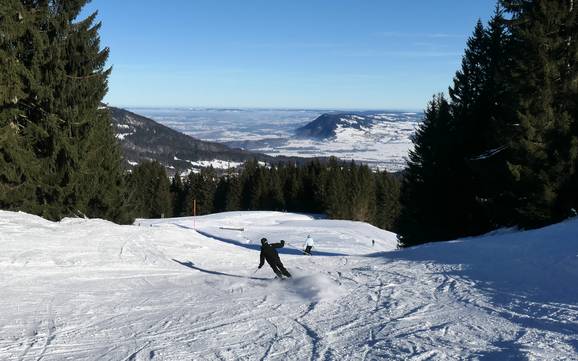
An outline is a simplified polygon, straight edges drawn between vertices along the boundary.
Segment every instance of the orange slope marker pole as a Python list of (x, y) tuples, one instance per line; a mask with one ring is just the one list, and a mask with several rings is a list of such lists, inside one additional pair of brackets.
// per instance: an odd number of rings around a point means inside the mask
[(196, 232), (196, 199), (194, 199), (193, 202), (193, 228)]

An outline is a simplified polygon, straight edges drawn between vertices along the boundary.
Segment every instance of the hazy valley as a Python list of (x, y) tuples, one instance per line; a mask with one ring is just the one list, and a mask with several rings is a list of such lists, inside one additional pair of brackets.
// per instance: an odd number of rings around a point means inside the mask
[[(221, 143), (232, 147), (273, 156), (302, 157), (306, 158), (334, 156), (344, 160), (354, 160), (383, 170), (398, 171), (405, 167), (405, 158), (411, 148), (411, 137), (422, 118), (422, 113), (374, 111), (368, 112), (353, 111), (309, 110), (257, 109), (217, 109), (195, 108), (182, 109), (156, 108), (130, 108), (133, 112), (146, 116), (166, 126), (193, 137), (207, 141)], [(307, 127), (316, 128), (316, 132), (306, 132)]]

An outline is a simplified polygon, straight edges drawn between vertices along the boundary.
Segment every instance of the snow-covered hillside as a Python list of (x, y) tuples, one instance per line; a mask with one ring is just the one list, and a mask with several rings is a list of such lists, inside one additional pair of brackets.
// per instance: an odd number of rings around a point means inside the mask
[[(297, 134), (301, 136), (290, 140), (286, 144), (275, 148), (280, 154), (289, 155), (302, 155), (314, 148), (316, 154), (324, 156), (336, 156), (345, 160), (356, 160), (368, 165), (373, 168), (385, 169), (389, 171), (400, 171), (406, 167), (406, 159), (413, 146), (411, 138), (421, 121), (422, 114), (412, 113), (372, 113), (333, 114), (329, 113), (321, 116), (304, 127), (297, 129)], [(262, 148), (261, 152), (272, 154), (272, 149), (267, 152)]]
[[(305, 215), (269, 212), (236, 212), (193, 218), (136, 221), (135, 226), (120, 226), (101, 220), (68, 219), (55, 223), (28, 214), (0, 211), (0, 360), (452, 360), (578, 360), (578, 219), (530, 232), (505, 231), (479, 238), (434, 244), (399, 251), (395, 250), (395, 235), (363, 223), (314, 219)], [(294, 278), (286, 281), (272, 280), (273, 272), (266, 266), (255, 273), (259, 259), (258, 240), (264, 236), (273, 242), (283, 239), (288, 242), (280, 256)], [(316, 240), (315, 256), (305, 256), (298, 250), (309, 233)]]
[(344, 160), (354, 160), (368, 165), (374, 169), (393, 171), (403, 170), (406, 166), (406, 159), (413, 146), (411, 138), (420, 123), (422, 115), (417, 113), (401, 113), (327, 113), (320, 116), (313, 121), (295, 130), (295, 136), (272, 138), (249, 141), (238, 140), (226, 142), (228, 145), (272, 155), (280, 155), (302, 157), (327, 157), (334, 156)]

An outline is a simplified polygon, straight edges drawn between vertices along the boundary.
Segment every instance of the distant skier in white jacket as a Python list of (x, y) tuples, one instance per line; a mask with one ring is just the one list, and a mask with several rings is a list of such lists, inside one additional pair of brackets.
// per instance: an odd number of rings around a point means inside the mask
[(309, 235), (308, 235), (305, 242), (305, 248), (303, 252), (308, 255), (311, 255), (311, 250), (314, 246), (314, 242), (312, 237)]

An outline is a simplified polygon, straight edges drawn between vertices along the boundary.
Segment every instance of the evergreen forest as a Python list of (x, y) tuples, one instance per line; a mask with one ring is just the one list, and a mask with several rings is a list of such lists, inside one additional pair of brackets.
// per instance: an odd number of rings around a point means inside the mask
[(436, 94), (426, 108), (424, 121), (414, 137), (414, 150), (410, 153), (401, 193), (402, 210), (398, 222), (399, 241), (404, 246), (482, 234), (501, 227), (534, 228), (557, 222), (574, 215), (578, 200), (578, 182), (576, 168), (578, 145), (578, 27), (577, 10), (573, 0), (558, 1), (544, 0), (501, 0), (487, 26), (479, 21), (468, 41), (460, 69), (456, 73), (447, 95)]

